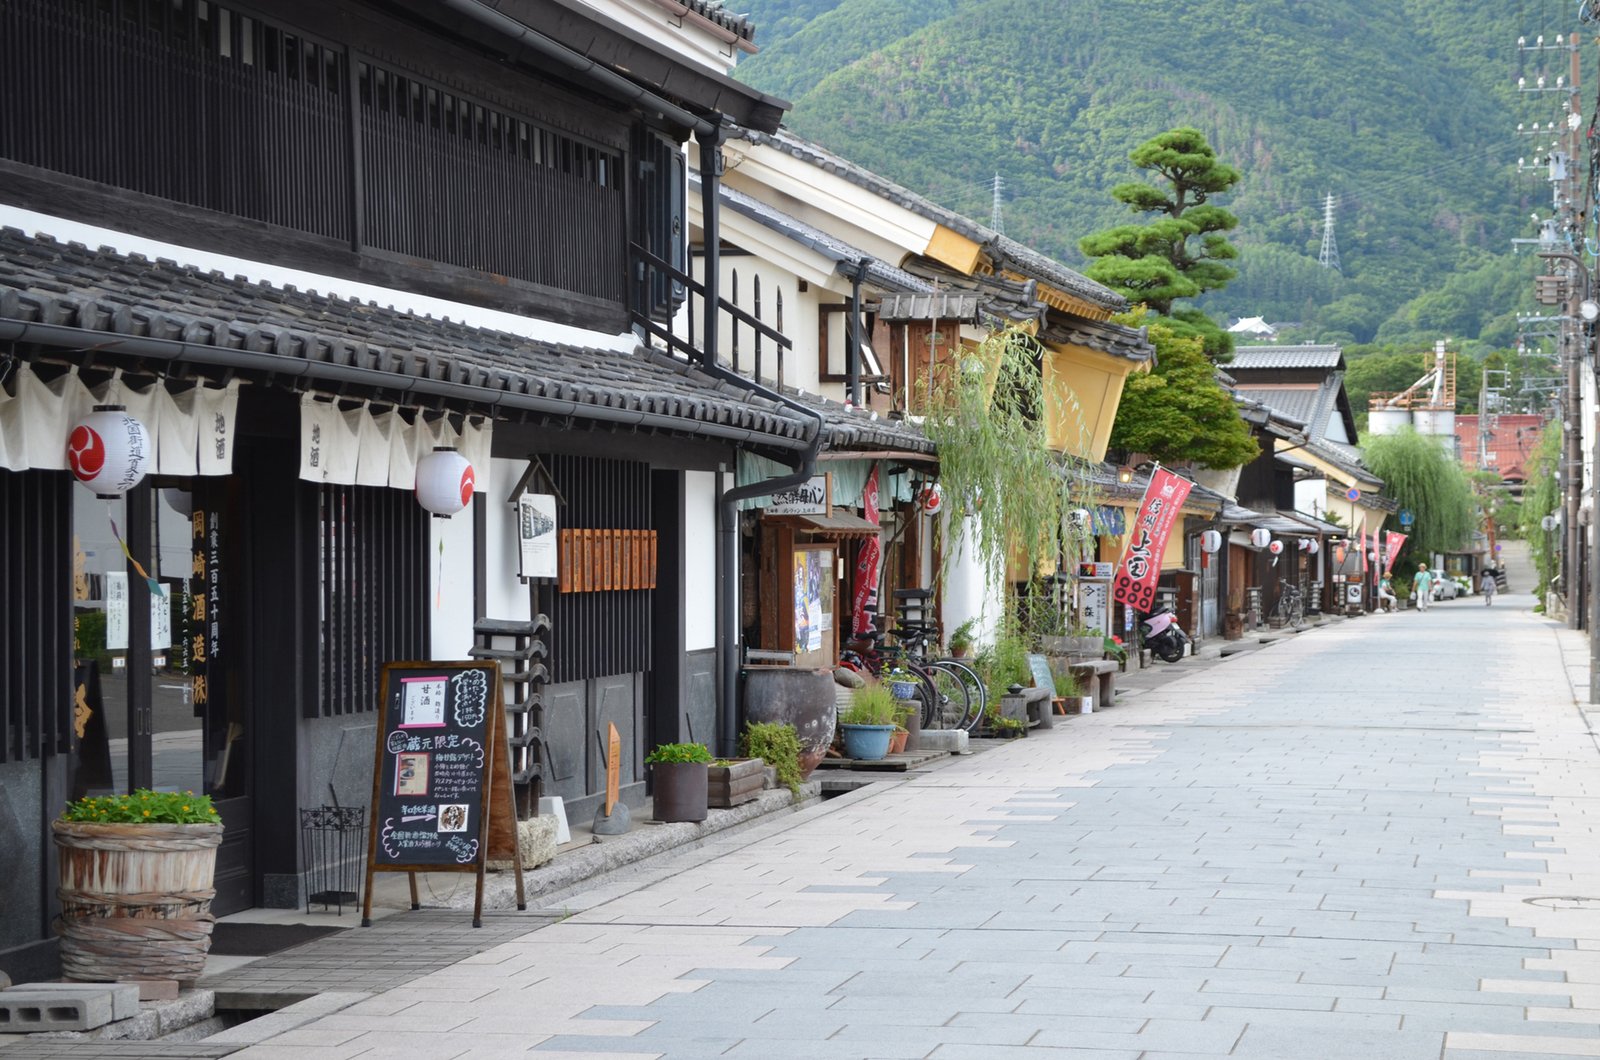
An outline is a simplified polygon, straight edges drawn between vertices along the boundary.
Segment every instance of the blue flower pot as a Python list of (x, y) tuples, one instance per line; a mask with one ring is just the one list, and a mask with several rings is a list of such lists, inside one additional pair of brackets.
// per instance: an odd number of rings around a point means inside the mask
[(844, 754), (847, 758), (860, 761), (870, 761), (881, 760), (887, 756), (892, 736), (895, 729), (895, 725), (865, 725), (841, 724)]
[(908, 681), (893, 681), (891, 685), (891, 694), (895, 699), (904, 700), (912, 700), (918, 697), (917, 683)]

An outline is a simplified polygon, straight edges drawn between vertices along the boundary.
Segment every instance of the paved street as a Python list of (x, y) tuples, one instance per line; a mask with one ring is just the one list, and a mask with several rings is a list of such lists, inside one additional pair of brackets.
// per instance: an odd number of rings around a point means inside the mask
[(1600, 756), (1565, 669), (1582, 642), (1526, 610), (1532, 597), (1514, 590), (1488, 609), (1476, 598), (1319, 629), (1128, 698), (1123, 705), (901, 783), (831, 802), (648, 885), (617, 885), (568, 904), (574, 915), (244, 1051), (249, 1060), (527, 1055), (531, 1057), (974, 1058), (1074, 1055), (1102, 1060), (1219, 1057), (1503, 1058), (1600, 1055), (1600, 862), (1592, 852)]

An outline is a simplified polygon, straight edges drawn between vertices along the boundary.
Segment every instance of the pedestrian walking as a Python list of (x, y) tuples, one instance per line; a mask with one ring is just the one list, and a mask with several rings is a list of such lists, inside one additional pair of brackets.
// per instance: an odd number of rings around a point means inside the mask
[(1481, 592), (1484, 597), (1486, 606), (1492, 606), (1493, 600), (1498, 588), (1498, 582), (1495, 569), (1489, 567), (1483, 571), (1481, 581)]
[(1434, 576), (1425, 563), (1420, 565), (1413, 579), (1413, 589), (1419, 611), (1426, 611), (1431, 600), (1432, 588), (1434, 580)]

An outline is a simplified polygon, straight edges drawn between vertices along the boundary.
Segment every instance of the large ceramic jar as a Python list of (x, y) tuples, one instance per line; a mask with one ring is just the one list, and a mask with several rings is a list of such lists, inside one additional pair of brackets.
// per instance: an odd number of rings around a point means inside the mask
[(831, 670), (785, 667), (747, 668), (744, 673), (744, 703), (746, 720), (753, 723), (779, 722), (794, 726), (801, 745), (800, 766), (803, 776), (809, 776), (825, 755), (833, 740), (836, 715), (836, 683)]

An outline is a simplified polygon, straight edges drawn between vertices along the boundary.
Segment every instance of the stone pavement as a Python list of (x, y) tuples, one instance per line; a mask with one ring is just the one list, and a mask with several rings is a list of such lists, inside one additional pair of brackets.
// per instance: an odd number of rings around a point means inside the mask
[[(1069, 1055), (1099, 1060), (1231, 1057), (1469, 1060), (1600, 1055), (1600, 857), (1590, 850), (1600, 814), (1600, 746), (1568, 680), (1587, 676), (1584, 638), (1528, 613), (1525, 593), (1331, 625), (1140, 689), (1119, 706), (892, 784), (875, 785), (568, 897), (556, 916), (491, 918), (504, 941), (231, 1053), (242, 1060), (525, 1057), (1006, 1058)], [(390, 916), (398, 953), (418, 947), (449, 912)], [(361, 991), (373, 959), (350, 955), (348, 990)]]

